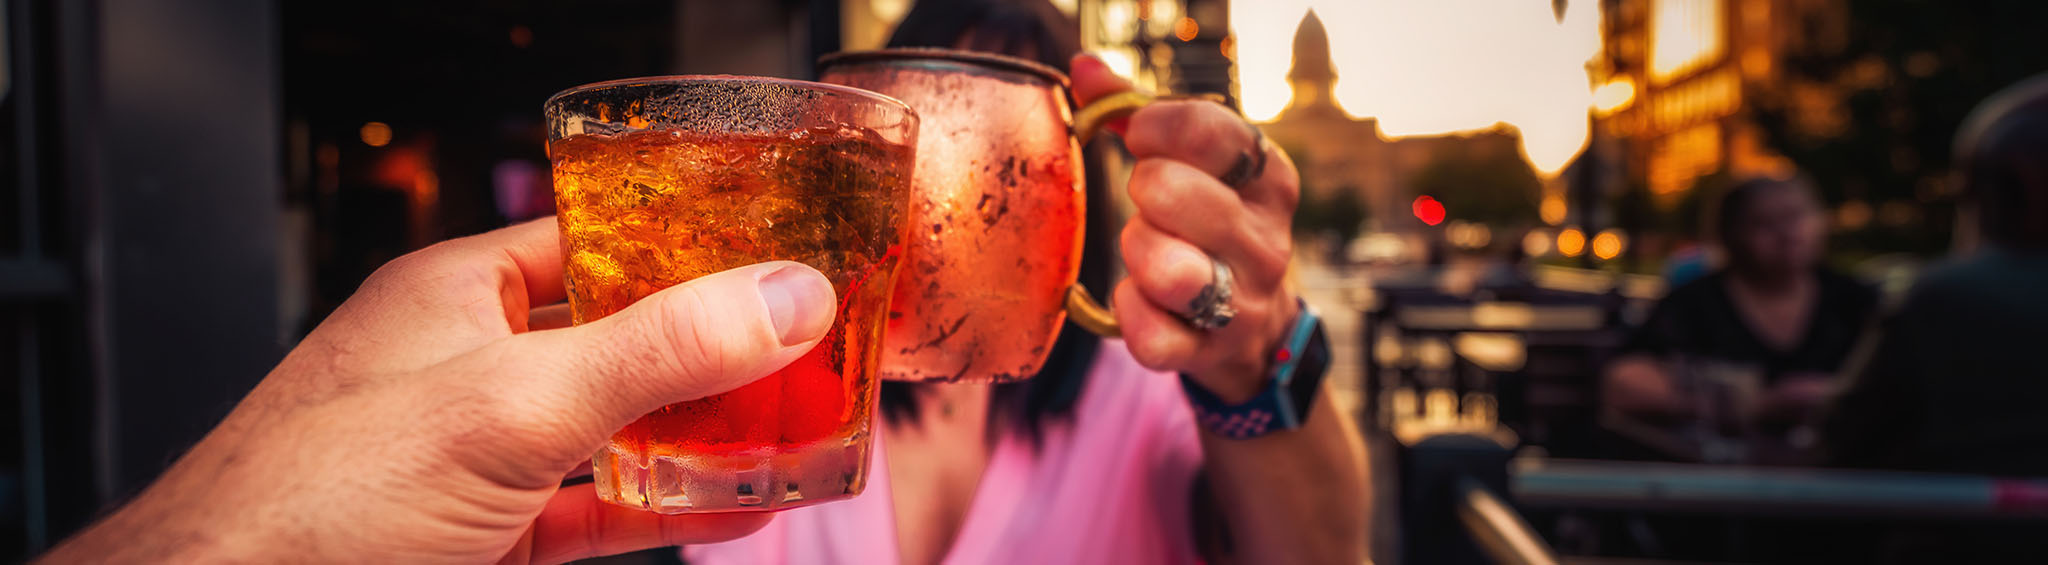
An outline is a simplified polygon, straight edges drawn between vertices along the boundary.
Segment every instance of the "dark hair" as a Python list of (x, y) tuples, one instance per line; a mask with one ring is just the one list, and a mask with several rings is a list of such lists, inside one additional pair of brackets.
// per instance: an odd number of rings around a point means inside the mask
[[(1023, 57), (1066, 71), (1069, 57), (1080, 50), (1075, 25), (1045, 0), (927, 0), (916, 3), (891, 36), (888, 47), (963, 47), (960, 42), (971, 37), (970, 49)], [(1102, 340), (1069, 321), (1062, 329), (1039, 373), (1029, 380), (995, 386), (989, 420), (991, 431), (1023, 431), (1036, 440), (1046, 422), (1071, 416)], [(1106, 177), (1098, 166), (1085, 169), (1087, 217), (1079, 281), (1097, 292), (1107, 292), (1113, 269), (1116, 215), (1105, 191)], [(891, 421), (916, 421), (919, 415), (914, 383), (883, 382), (880, 396), (883, 415)]]
[(1957, 135), (1955, 163), (1963, 194), (1977, 205), (1980, 233), (1990, 242), (2017, 248), (2048, 248), (2048, 73), (2030, 78), (1991, 95), (1966, 118)]
[[(887, 47), (929, 47), (954, 48), (995, 53), (1030, 59), (1066, 72), (1069, 60), (1080, 48), (1077, 26), (1046, 0), (928, 0), (916, 3), (895, 29), (887, 43)], [(962, 46), (963, 39), (972, 41)]]
[(1796, 177), (1753, 177), (1738, 182), (1724, 191), (1708, 212), (1708, 221), (1704, 223), (1712, 230), (1710, 236), (1726, 253), (1731, 266), (1747, 266), (1753, 258), (1748, 256), (1748, 252), (1736, 239), (1744, 221), (1748, 219), (1754, 202), (1762, 195), (1777, 190), (1795, 190), (1811, 198), (1814, 193), (1807, 182)]

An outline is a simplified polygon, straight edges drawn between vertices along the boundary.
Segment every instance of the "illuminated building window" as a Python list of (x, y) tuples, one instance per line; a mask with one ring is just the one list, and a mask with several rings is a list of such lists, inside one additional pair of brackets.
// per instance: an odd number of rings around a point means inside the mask
[(1721, 126), (1711, 122), (1694, 126), (1661, 139), (1654, 144), (1649, 157), (1649, 183), (1652, 193), (1662, 195), (1678, 193), (1689, 188), (1694, 179), (1713, 172), (1721, 167), (1723, 154)]
[(1655, 0), (1651, 12), (1651, 41), (1650, 58), (1651, 78), (1653, 83), (1662, 83), (1705, 66), (1719, 59), (1725, 51), (1725, 28), (1723, 4), (1720, 0)]
[(1733, 114), (1741, 105), (1741, 85), (1739, 76), (1733, 71), (1725, 68), (1687, 80), (1665, 89), (1653, 101), (1654, 125), (1658, 131), (1673, 131)]
[(1634, 101), (1636, 93), (1635, 83), (1628, 77), (1624, 75), (1615, 78), (1599, 87), (1594, 91), (1593, 100), (1595, 110), (1599, 115), (1606, 116), (1625, 109)]

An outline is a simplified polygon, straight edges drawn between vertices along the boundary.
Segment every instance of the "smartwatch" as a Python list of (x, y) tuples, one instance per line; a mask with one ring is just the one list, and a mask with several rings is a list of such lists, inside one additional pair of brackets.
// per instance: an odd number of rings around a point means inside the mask
[(1280, 347), (1273, 353), (1263, 387), (1255, 397), (1241, 404), (1230, 405), (1185, 373), (1180, 374), (1181, 384), (1199, 422), (1214, 434), (1231, 439), (1255, 438), (1279, 430), (1295, 429), (1304, 425), (1331, 362), (1326, 336), (1318, 315), (1304, 302), (1298, 301), (1300, 314)]

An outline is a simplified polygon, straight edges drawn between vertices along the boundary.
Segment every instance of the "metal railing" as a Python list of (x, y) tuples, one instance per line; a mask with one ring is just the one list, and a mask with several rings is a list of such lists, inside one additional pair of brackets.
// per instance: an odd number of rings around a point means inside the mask
[(1469, 477), (1462, 477), (1457, 485), (1456, 507), (1458, 519), (1487, 556), (1497, 563), (1508, 565), (1556, 565), (1559, 561), (1554, 551), (1515, 510), (1479, 482)]
[(1402, 443), (1401, 462), (1403, 538), (1400, 563), (1497, 563), (1519, 565), (1552, 565), (1561, 559), (1541, 534), (1526, 521), (1520, 511), (1557, 510), (1612, 510), (1626, 512), (1855, 519), (1937, 519), (2027, 523), (2048, 522), (2048, 479), (1912, 472), (1560, 459), (1511, 455), (1509, 447), (1480, 434), (1445, 433)]
[(2000, 478), (1987, 476), (1881, 471), (1517, 458), (1509, 469), (1511, 497), (1524, 507), (1571, 508), (1603, 508), (1653, 511), (1857, 517), (2048, 519), (2048, 480)]

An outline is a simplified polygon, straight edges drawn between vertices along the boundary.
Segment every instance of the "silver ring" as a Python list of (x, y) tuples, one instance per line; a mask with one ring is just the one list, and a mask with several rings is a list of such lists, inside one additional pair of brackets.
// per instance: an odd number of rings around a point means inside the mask
[(1206, 331), (1218, 329), (1228, 325), (1238, 313), (1230, 303), (1233, 291), (1232, 271), (1222, 262), (1212, 258), (1212, 281), (1203, 287), (1196, 297), (1190, 300), (1188, 309), (1191, 313), (1185, 320), (1194, 328)]

